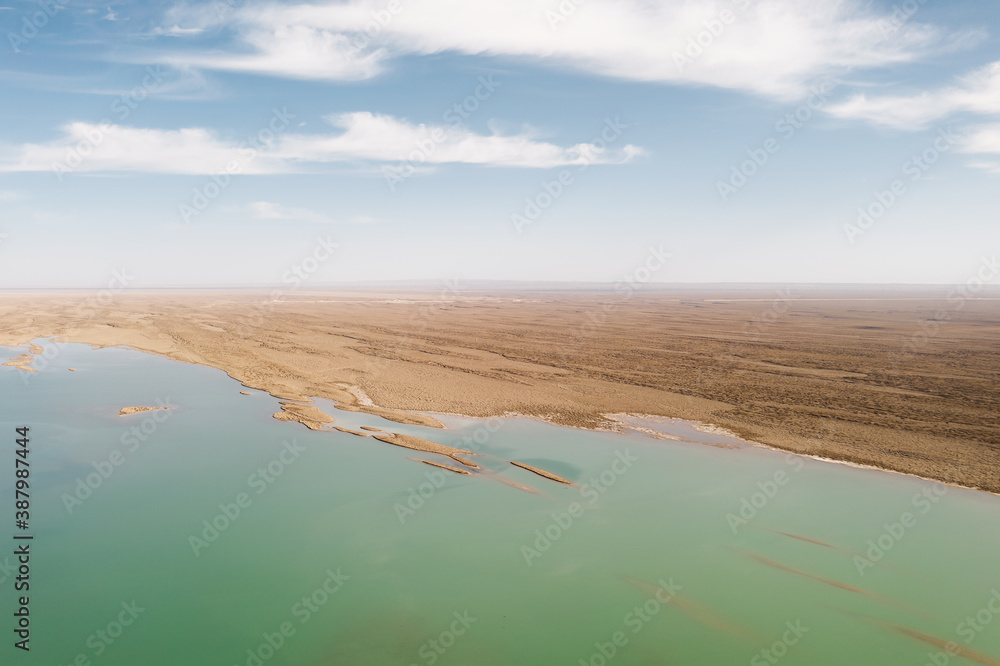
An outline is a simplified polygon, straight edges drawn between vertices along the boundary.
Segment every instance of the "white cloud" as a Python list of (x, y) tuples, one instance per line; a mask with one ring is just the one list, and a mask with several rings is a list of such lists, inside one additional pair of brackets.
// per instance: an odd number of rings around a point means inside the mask
[(994, 124), (990, 125), (983, 125), (972, 129), (964, 138), (962, 145), (962, 151), (969, 153), (993, 153), (1000, 154), (1000, 124)]
[(837, 117), (864, 120), (873, 124), (902, 129), (923, 129), (935, 121), (960, 112), (983, 114), (1000, 114), (1000, 62), (995, 62), (960, 78), (956, 85), (912, 95), (869, 97), (865, 95), (857, 95), (842, 103), (829, 106), (828, 111)]
[(242, 38), (253, 50), (253, 54), (213, 54), (209, 56), (174, 55), (165, 60), (172, 65), (256, 73), (305, 79), (356, 80), (371, 78), (380, 72), (380, 63), (384, 56), (384, 51), (370, 52), (348, 51), (348, 39), (346, 35), (316, 30), (307, 26), (291, 25), (264, 29), (253, 29), (246, 32)]
[[(188, 128), (177, 130), (162, 130), (79, 122), (64, 126), (62, 136), (47, 143), (37, 144), (30, 143), (12, 148), (0, 149), (0, 171), (57, 171), (61, 169), (72, 171), (133, 171), (186, 174), (203, 174), (217, 171), (236, 156), (238, 146), (219, 140), (211, 131), (201, 128)], [(251, 162), (243, 173), (261, 173), (260, 166)]]
[(9, 190), (0, 190), (0, 202), (7, 202), (16, 201), (22, 198), (22, 196), (20, 192)]
[(158, 27), (153, 30), (153, 35), (183, 36), (201, 34), (205, 29), (200, 27), (182, 28), (179, 25), (175, 24), (168, 27)]
[(327, 121), (344, 131), (335, 135), (287, 135), (275, 152), (288, 160), (315, 162), (347, 161), (398, 162), (405, 160), (420, 164), (465, 163), (498, 166), (546, 168), (574, 164), (607, 163), (623, 163), (642, 153), (641, 149), (630, 144), (617, 151), (584, 142), (568, 148), (537, 140), (529, 134), (512, 135), (480, 135), (462, 127), (413, 125), (389, 116), (364, 112), (357, 112), (326, 117)]
[[(912, 61), (942, 41), (943, 33), (913, 20), (893, 23), (890, 14), (878, 14), (859, 0), (658, 0), (588, 0), (584, 3), (531, 0), (424, 0), (349, 0), (311, 4), (253, 3), (216, 18), (202, 10), (179, 6), (169, 13), (169, 20), (187, 28), (221, 25), (233, 28), (237, 41), (229, 51), (169, 56), (168, 60), (212, 69), (245, 71), (294, 78), (333, 80), (372, 78), (393, 58), (406, 55), (430, 55), (448, 51), (462, 54), (524, 57), (621, 79), (716, 86), (746, 90), (780, 98), (800, 97), (811, 83), (855, 69)], [(400, 8), (394, 15), (386, 8), (391, 4)], [(560, 13), (560, 7), (574, 7), (573, 12)]]
[(31, 171), (142, 172), (184, 174), (216, 174), (234, 162), (239, 165), (238, 174), (316, 172), (328, 163), (397, 164), (405, 160), (418, 164), (460, 163), (510, 167), (545, 168), (566, 165), (625, 163), (644, 151), (628, 143), (617, 150), (586, 142), (565, 148), (524, 133), (515, 135), (481, 135), (459, 126), (415, 125), (386, 115), (358, 112), (327, 117), (340, 132), (323, 134), (282, 133), (267, 144), (223, 139), (204, 127), (164, 130), (77, 122), (64, 126), (62, 136), (45, 143), (31, 143), (0, 149), (0, 172)]

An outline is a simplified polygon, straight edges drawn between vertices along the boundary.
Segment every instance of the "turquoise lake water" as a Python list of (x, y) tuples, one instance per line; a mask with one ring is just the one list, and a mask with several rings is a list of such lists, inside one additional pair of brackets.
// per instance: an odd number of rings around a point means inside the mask
[[(0, 480), (0, 607), (3, 611), (1, 664), (201, 665), (399, 665), (908, 664), (1000, 664), (1000, 497), (905, 476), (858, 469), (751, 447), (734, 449), (559, 427), (527, 419), (480, 420), (445, 416), (446, 430), (401, 425), (319, 403), (342, 427), (376, 426), (478, 451), (474, 458), (488, 473), (462, 476), (410, 460), (437, 457), (338, 432), (317, 432), (273, 419), (278, 400), (243, 387), (219, 370), (175, 362), (127, 349), (67, 345), (38, 374), (0, 367), (0, 441), (4, 441)], [(15, 634), (14, 489), (15, 427), (30, 426), (31, 652), (14, 649)], [(566, 487), (509, 465), (510, 459), (543, 468), (575, 482)], [(159, 399), (175, 406), (169, 411), (116, 417), (124, 405), (155, 405)], [(504, 483), (503, 479), (534, 488), (538, 495)], [(2, 350), (1, 361), (23, 350)]]

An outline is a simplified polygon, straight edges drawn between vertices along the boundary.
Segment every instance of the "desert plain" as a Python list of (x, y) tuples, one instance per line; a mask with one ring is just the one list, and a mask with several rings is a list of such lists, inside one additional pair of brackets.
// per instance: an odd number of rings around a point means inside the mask
[[(947, 287), (814, 287), (796, 286), (651, 288), (640, 290), (479, 285), (468, 289), (372, 287), (283, 291), (270, 289), (109, 291), (6, 291), (0, 295), (0, 345), (25, 347), (38, 337), (103, 346), (123, 345), (178, 360), (219, 368), (248, 387), (263, 390), (284, 401), (284, 418), (317, 428), (328, 425), (327, 416), (308, 404), (313, 397), (329, 399), (345, 410), (370, 412), (399, 422), (441, 427), (433, 413), (452, 413), (480, 417), (520, 414), (581, 428), (616, 428), (612, 414), (639, 414), (691, 420), (727, 429), (747, 441), (797, 453), (874, 466), (1000, 494), (1000, 292), (984, 289), (973, 295)], [(46, 370), (46, 358), (36, 346), (27, 360), (20, 356), (14, 370)]]

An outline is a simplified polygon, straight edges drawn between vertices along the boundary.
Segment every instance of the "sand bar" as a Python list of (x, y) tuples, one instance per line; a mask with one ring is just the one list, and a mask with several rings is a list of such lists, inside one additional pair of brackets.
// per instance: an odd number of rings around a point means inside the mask
[(4, 363), (2, 365), (13, 367), (30, 372), (38, 372), (38, 370), (30, 365), (34, 360), (34, 356), (30, 354), (22, 354)]
[(283, 409), (272, 416), (277, 420), (298, 422), (313, 430), (323, 430), (325, 425), (332, 424), (334, 419), (314, 405), (308, 404), (295, 403), (287, 401), (281, 401), (280, 404)]
[(333, 426), (334, 429), (338, 431), (362, 437), (368, 437), (369, 435), (368, 433), (357, 431), (342, 427), (338, 426)]
[(451, 457), (458, 462), (470, 468), (475, 469), (480, 469), (479, 465), (473, 462), (454, 454), (449, 457)]
[(451, 466), (441, 463), (420, 459), (413, 459), (425, 464), (437, 467), (451, 471), (460, 474), (464, 475), (468, 475), (473, 474), (467, 470), (462, 469)]
[(548, 479), (567, 485), (574, 485), (572, 482), (552, 473), (546, 471), (526, 464), (513, 461), (510, 461), (512, 465), (516, 466)]
[(168, 407), (160, 406), (155, 407), (143, 406), (130, 406), (121, 408), (118, 416), (124, 416), (139, 413), (154, 411), (168, 410)]
[(453, 457), (458, 454), (462, 454), (475, 455), (469, 451), (437, 443), (432, 441), (417, 437), (403, 434), (393, 433), (372, 434), (372, 437), (380, 441), (415, 450), (443, 455), (449, 457)]

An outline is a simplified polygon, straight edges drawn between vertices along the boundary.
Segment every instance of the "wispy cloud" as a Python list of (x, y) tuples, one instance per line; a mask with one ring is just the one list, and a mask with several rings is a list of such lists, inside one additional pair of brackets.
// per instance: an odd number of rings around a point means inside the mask
[(310, 4), (258, 2), (222, 14), (180, 4), (167, 14), (167, 24), (181, 30), (199, 30), (209, 26), (231, 28), (234, 41), (225, 49), (208, 52), (172, 52), (163, 60), (211, 69), (241, 71), (293, 78), (329, 80), (366, 79), (380, 74), (395, 57), (450, 52), (472, 55), (521, 57), (620, 79), (717, 86), (784, 98), (800, 97), (814, 81), (856, 69), (914, 61), (945, 41), (944, 32), (912, 20), (901, 23), (857, 0), (757, 0), (660, 0), (594, 0), (560, 3), (531, 0), (405, 0), (393, 14), (384, 0), (351, 0)]
[(330, 224), (367, 224), (374, 223), (376, 219), (366, 216), (359, 216), (343, 219), (338, 219), (303, 208), (287, 207), (277, 203), (262, 201), (249, 204), (250, 210), (256, 219), (269, 220), (299, 221)]
[(174, 25), (167, 27), (160, 26), (154, 29), (152, 34), (157, 35), (180, 36), (195, 35), (204, 32), (204, 28), (197, 27), (187, 28), (181, 28), (179, 25), (175, 24)]
[(973, 162), (969, 164), (969, 166), (987, 171), (991, 173), (1000, 174), (1000, 162), (994, 161), (995, 162), (990, 162)]
[(642, 149), (630, 144), (619, 150), (610, 150), (588, 142), (565, 147), (542, 141), (530, 134), (506, 135), (497, 134), (481, 135), (463, 127), (446, 125), (414, 125), (387, 115), (363, 112), (327, 116), (326, 120), (344, 131), (331, 135), (288, 135), (283, 137), (277, 152), (283, 159), (310, 162), (362, 161), (379, 162), (399, 162), (401, 157), (420, 150), (422, 162), (434, 164), (459, 163), (531, 168), (547, 168), (572, 164), (623, 163), (642, 153)]
[(837, 117), (863, 120), (873, 124), (907, 130), (923, 129), (934, 122), (957, 113), (964, 112), (979, 114), (1000, 114), (1000, 62), (995, 62), (959, 78), (957, 84), (930, 91), (924, 91), (910, 95), (884, 96), (871, 97), (861, 94), (840, 103), (828, 106), (828, 111)]
[[(55, 171), (62, 165), (78, 171), (135, 171), (161, 173), (202, 174), (219, 170), (236, 152), (238, 146), (221, 141), (208, 130), (201, 128), (188, 128), (177, 130), (149, 129), (81, 122), (76, 122), (65, 126), (61, 136), (46, 143), (29, 143), (11, 148), (0, 148), (0, 172), (29, 171)], [(252, 163), (247, 170), (252, 173), (257, 165)]]
[(1000, 124), (989, 124), (972, 128), (965, 136), (962, 143), (962, 148), (963, 152), (985, 154), (1000, 154)]
[[(544, 168), (577, 164), (615, 164), (627, 162), (644, 151), (630, 144), (616, 150), (585, 142), (566, 147), (543, 141), (528, 133), (482, 135), (457, 125), (417, 125), (389, 116), (362, 111), (326, 117), (339, 132), (322, 134), (284, 133), (266, 145), (220, 138), (216, 133), (204, 128), (169, 130), (74, 122), (62, 128), (62, 135), (48, 142), (0, 148), (0, 172), (57, 170), (59, 165), (69, 165), (73, 170), (91, 172), (136, 172), (190, 174), (214, 174), (236, 159), (243, 165), (240, 174), (316, 172), (329, 163), (351, 163), (362, 165), (398, 163), (405, 156), (418, 151), (424, 164), (462, 163), (501, 167)], [(87, 148), (85, 157), (80, 155), (80, 145)]]
[[(9, 83), (25, 89), (64, 93), (98, 95), (120, 98), (135, 94), (139, 86), (147, 96), (175, 100), (198, 100), (219, 98), (220, 93), (205, 80), (203, 72), (192, 68), (178, 67), (169, 68), (158, 66), (139, 69), (131, 80), (110, 85), (99, 75), (72, 75), (35, 72), (23, 72), (0, 69), (0, 83)], [(109, 115), (116, 115), (110, 107), (116, 102), (111, 99), (108, 104)], [(149, 78), (150, 71), (156, 73), (155, 81)]]

